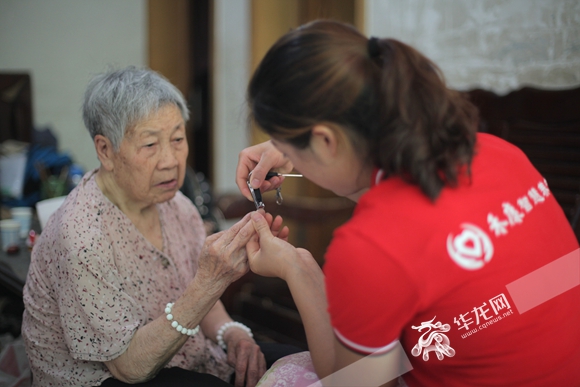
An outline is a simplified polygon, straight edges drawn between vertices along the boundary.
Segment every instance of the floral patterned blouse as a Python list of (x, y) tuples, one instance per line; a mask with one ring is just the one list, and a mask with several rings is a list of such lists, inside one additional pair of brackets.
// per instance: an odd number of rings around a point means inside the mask
[[(123, 213), (104, 196), (95, 181), (96, 170), (87, 173), (79, 184), (68, 196), (63, 204), (51, 217), (33, 249), (31, 263), (24, 291), (25, 310), (22, 331), (33, 375), (33, 385), (38, 386), (97, 386), (112, 375), (103, 363), (116, 358), (124, 352), (137, 329), (162, 315), (166, 304), (177, 299), (195, 275), (199, 256), (205, 237), (205, 231), (199, 214), (191, 202), (179, 192), (171, 200), (157, 205), (162, 226), (164, 248), (161, 252), (149, 242)], [(222, 349), (201, 332), (190, 338), (167, 365), (213, 374), (227, 381), (234, 370), (226, 363), (226, 356)]]

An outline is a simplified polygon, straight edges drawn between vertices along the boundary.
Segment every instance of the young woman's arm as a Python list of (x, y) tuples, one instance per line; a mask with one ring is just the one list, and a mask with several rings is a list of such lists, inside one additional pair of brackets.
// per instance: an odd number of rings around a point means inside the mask
[(251, 270), (260, 275), (271, 277), (278, 277), (286, 281), (289, 287), (304, 324), (307, 337), (308, 344), (317, 374), (326, 376), (332, 372), (334, 363), (334, 350), (333, 335), (328, 314), (324, 283), (324, 276), (318, 264), (307, 250), (296, 248), (285, 241), (272, 235), (265, 218), (257, 212), (252, 214), (252, 220), (258, 233), (247, 245), (248, 258)]
[(347, 385), (345, 382), (351, 380), (362, 385), (386, 387), (395, 387), (399, 385), (397, 377), (408, 370), (406, 360), (406, 356), (400, 344), (395, 346), (391, 351), (383, 354), (364, 355), (353, 351), (342, 344), (336, 337), (334, 337), (335, 359), (335, 363), (333, 369), (333, 373), (322, 380), (323, 386)]
[(339, 385), (332, 381), (342, 382), (348, 378), (360, 382), (365, 373), (374, 381), (380, 382), (368, 385), (396, 386), (400, 368), (401, 358), (404, 354), (400, 345), (387, 354), (367, 356), (352, 351), (339, 342), (334, 335), (327, 309), (328, 308), (325, 289), (324, 276), (318, 264), (307, 250), (295, 247), (271, 234), (266, 220), (258, 213), (254, 213), (251, 218), (257, 233), (247, 246), (248, 257), (251, 270), (260, 275), (283, 278), (288, 285), (303, 322), (314, 367), (318, 376), (326, 386)]

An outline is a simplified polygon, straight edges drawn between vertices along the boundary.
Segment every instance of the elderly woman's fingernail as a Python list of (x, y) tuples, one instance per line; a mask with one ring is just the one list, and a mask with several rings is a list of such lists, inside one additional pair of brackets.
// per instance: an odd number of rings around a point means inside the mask
[(260, 181), (257, 179), (253, 179), (251, 182), (252, 187), (256, 189), (257, 187), (258, 189), (260, 185)]

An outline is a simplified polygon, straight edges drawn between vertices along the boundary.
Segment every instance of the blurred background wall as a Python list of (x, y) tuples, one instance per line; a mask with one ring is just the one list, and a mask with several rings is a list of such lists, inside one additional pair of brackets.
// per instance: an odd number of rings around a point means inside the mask
[(97, 1), (77, 0), (0, 0), (0, 72), (29, 72), (32, 78), (33, 122), (36, 127), (50, 127), (57, 138), (61, 149), (70, 153), (74, 160), (87, 169), (97, 167), (98, 163), (92, 142), (82, 122), (81, 111), (82, 96), (88, 82), (92, 75), (106, 70), (108, 66), (122, 66), (131, 65), (142, 66), (147, 64), (147, 0), (101, 0)]
[(365, 11), (367, 32), (371, 35), (396, 38), (417, 48), (439, 65), (452, 87), (465, 90), (478, 87), (501, 93), (505, 93), (525, 85), (533, 85), (548, 88), (564, 88), (580, 84), (580, 2), (576, 0), (488, 0), (484, 1), (442, 0), (435, 1), (425, 0), (366, 0)]

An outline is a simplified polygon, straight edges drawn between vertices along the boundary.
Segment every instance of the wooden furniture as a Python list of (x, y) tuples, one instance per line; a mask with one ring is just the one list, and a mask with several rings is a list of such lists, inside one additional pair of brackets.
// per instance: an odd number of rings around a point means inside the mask
[(32, 92), (31, 79), (29, 74), (21, 73), (0, 73), (0, 142), (10, 139), (26, 142), (30, 142), (31, 138), (33, 122), (32, 109)]
[[(479, 130), (493, 134), (505, 139), (522, 149), (532, 163), (546, 179), (551, 191), (571, 223), (578, 210), (577, 197), (580, 193), (580, 88), (561, 90), (543, 90), (529, 87), (525, 87), (502, 96), (480, 89), (467, 92), (471, 100), (479, 109), (481, 118)], [(580, 241), (580, 231), (577, 226), (576, 235)]]

